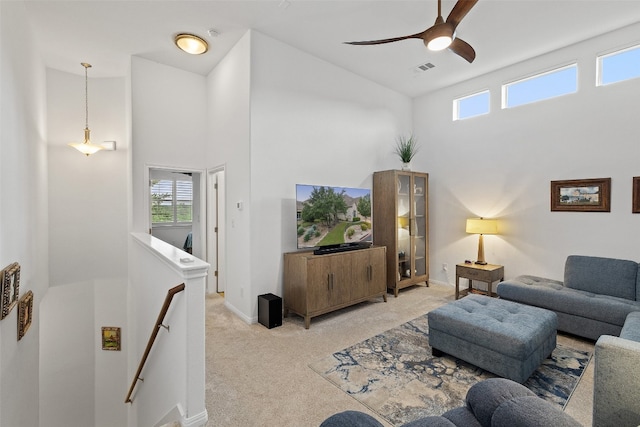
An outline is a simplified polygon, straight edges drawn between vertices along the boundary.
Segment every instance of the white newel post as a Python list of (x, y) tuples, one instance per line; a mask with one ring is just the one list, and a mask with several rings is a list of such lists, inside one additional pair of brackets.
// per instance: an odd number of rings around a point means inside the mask
[(187, 399), (186, 418), (181, 422), (184, 427), (193, 427), (205, 425), (208, 419), (205, 403), (205, 387), (206, 377), (205, 354), (205, 309), (206, 279), (209, 264), (184, 270), (185, 288), (187, 299), (187, 344), (186, 348), (187, 368)]

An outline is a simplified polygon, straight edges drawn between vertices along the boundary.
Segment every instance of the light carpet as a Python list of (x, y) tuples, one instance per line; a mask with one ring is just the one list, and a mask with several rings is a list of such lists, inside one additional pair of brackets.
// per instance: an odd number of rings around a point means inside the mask
[[(464, 398), (468, 389), (477, 382), (495, 375), (448, 355), (440, 358), (433, 357), (428, 342), (428, 331), (427, 314), (333, 354), (309, 365), (313, 370), (395, 426), (429, 415), (440, 415), (450, 409), (464, 405)], [(591, 353), (558, 345), (551, 356), (531, 376), (524, 385), (541, 397), (563, 408), (575, 388), (591, 357)]]

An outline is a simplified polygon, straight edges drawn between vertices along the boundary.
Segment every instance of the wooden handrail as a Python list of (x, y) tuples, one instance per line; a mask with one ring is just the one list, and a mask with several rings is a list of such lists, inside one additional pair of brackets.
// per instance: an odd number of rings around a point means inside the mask
[(134, 378), (131, 385), (124, 403), (132, 403), (131, 397), (138, 380), (142, 380), (140, 376), (154, 343), (160, 327), (163, 326), (164, 317), (168, 311), (174, 295), (184, 290), (186, 285), (183, 283), (172, 288), (168, 291), (163, 305), (158, 316), (157, 320), (150, 337)]

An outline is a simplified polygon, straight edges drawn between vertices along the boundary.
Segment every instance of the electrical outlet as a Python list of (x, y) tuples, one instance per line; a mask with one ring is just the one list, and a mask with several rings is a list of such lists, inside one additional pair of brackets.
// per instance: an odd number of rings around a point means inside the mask
[(442, 265), (442, 269), (445, 271), (448, 271), (448, 265), (447, 263), (443, 263)]

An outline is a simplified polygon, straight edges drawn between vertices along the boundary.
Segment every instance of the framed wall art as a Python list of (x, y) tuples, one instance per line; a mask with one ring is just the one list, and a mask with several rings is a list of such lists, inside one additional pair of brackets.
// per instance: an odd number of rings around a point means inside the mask
[(121, 351), (121, 337), (120, 333), (121, 329), (120, 327), (102, 327), (102, 350)]
[(590, 212), (610, 212), (610, 206), (611, 178), (601, 178), (597, 179), (583, 179), (573, 180), (551, 181), (551, 211), (567, 211)]
[(1, 317), (3, 319), (9, 314), (13, 307), (17, 303), (19, 294), (20, 268), (19, 263), (14, 262), (1, 271), (0, 278), (2, 282), (1, 298), (2, 302)]
[(29, 291), (19, 300), (18, 307), (18, 342), (25, 335), (31, 325), (32, 321), (33, 311), (33, 291)]
[(640, 213), (640, 177), (633, 177), (632, 204), (632, 213)]

